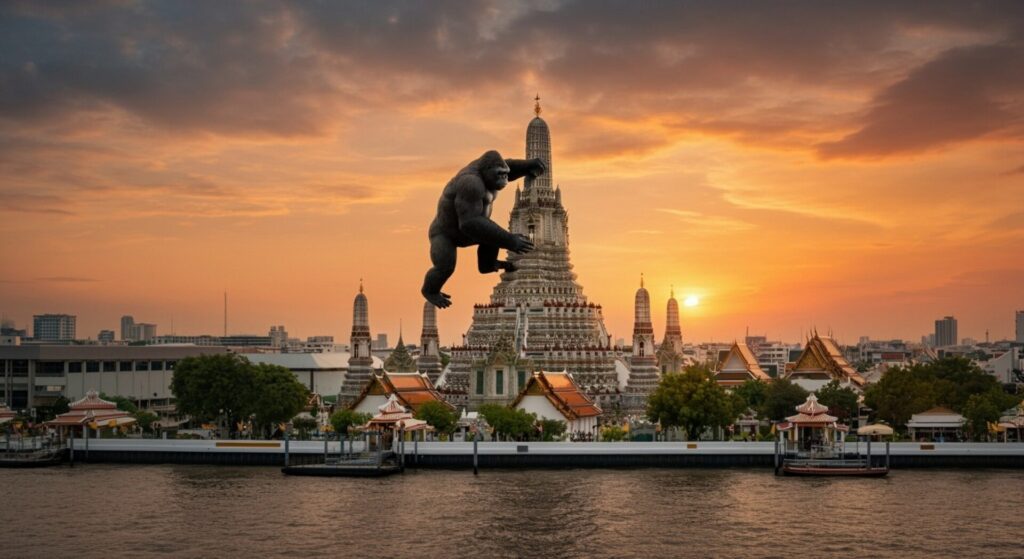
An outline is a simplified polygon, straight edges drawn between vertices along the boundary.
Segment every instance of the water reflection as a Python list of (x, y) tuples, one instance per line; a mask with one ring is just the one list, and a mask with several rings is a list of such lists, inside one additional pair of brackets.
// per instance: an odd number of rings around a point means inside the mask
[(285, 477), (275, 468), (88, 465), (30, 471), (0, 471), (6, 501), (0, 519), (8, 534), (4, 557), (216, 556), (321, 555), (412, 557), (792, 557), (796, 556), (901, 557), (961, 556), (981, 552), (987, 557), (1021, 557), (1019, 540), (1003, 522), (1006, 511), (1019, 511), (1024, 504), (1024, 471), (896, 471), (886, 480), (777, 478), (763, 470), (485, 470), (477, 477), (466, 471), (419, 471), (384, 479), (326, 479)]

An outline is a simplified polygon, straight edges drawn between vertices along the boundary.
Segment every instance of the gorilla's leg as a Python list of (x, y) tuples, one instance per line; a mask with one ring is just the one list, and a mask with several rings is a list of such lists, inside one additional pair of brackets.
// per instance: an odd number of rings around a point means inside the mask
[(440, 308), (445, 308), (451, 305), (450, 296), (440, 291), (449, 277), (454, 273), (457, 255), (457, 246), (444, 235), (436, 235), (430, 238), (431, 246), (430, 255), (433, 266), (426, 274), (421, 292), (427, 301)]
[(494, 245), (480, 244), (478, 247), (478, 271), (483, 274), (494, 272), (501, 270), (512, 271), (516, 269), (513, 263), (497, 260), (500, 248)]

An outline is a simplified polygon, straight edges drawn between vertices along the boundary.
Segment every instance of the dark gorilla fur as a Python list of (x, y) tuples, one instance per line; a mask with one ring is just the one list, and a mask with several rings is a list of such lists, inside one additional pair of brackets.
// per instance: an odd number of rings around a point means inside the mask
[(529, 174), (536, 177), (546, 171), (546, 166), (541, 159), (521, 160), (505, 159), (496, 151), (490, 150), (460, 170), (446, 185), (439, 200), (437, 213), (429, 228), (431, 268), (426, 274), (421, 292), (428, 301), (441, 309), (451, 305), (450, 296), (440, 291), (456, 268), (457, 248), (478, 245), (478, 268), (481, 274), (502, 270), (513, 271), (513, 265), (497, 258), (501, 248), (521, 254), (533, 250), (533, 243), (526, 236), (510, 233), (490, 219), (493, 202), (498, 192), (509, 183)]

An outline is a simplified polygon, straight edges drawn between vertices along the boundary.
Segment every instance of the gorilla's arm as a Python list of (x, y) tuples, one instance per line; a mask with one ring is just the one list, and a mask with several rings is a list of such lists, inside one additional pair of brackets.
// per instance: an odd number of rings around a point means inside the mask
[(515, 159), (506, 159), (505, 162), (510, 169), (508, 179), (511, 182), (528, 175), (538, 176), (546, 171), (546, 166), (541, 159), (531, 159), (527, 160)]
[(456, 186), (455, 208), (457, 214), (460, 232), (479, 244), (490, 244), (503, 249), (512, 250), (517, 248), (517, 238), (487, 217), (484, 213), (485, 199), (487, 192), (483, 180), (475, 176), (468, 175), (460, 178)]

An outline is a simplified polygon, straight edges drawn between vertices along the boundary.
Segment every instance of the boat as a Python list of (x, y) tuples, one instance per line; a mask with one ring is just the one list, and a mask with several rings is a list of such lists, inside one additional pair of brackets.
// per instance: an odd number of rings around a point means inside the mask
[(62, 449), (38, 449), (29, 451), (13, 451), (0, 453), (0, 468), (23, 468), (46, 467), (63, 463), (65, 451)]
[(386, 451), (379, 456), (376, 452), (363, 453), (358, 455), (331, 460), (320, 464), (311, 464), (288, 466), (282, 468), (282, 473), (290, 475), (329, 477), (381, 477), (391, 475), (402, 471), (402, 466), (394, 452)]
[(888, 473), (890, 468), (883, 466), (869, 466), (865, 459), (845, 460), (810, 460), (788, 459), (783, 462), (782, 473), (787, 476), (840, 476), (863, 477), (885, 477)]

